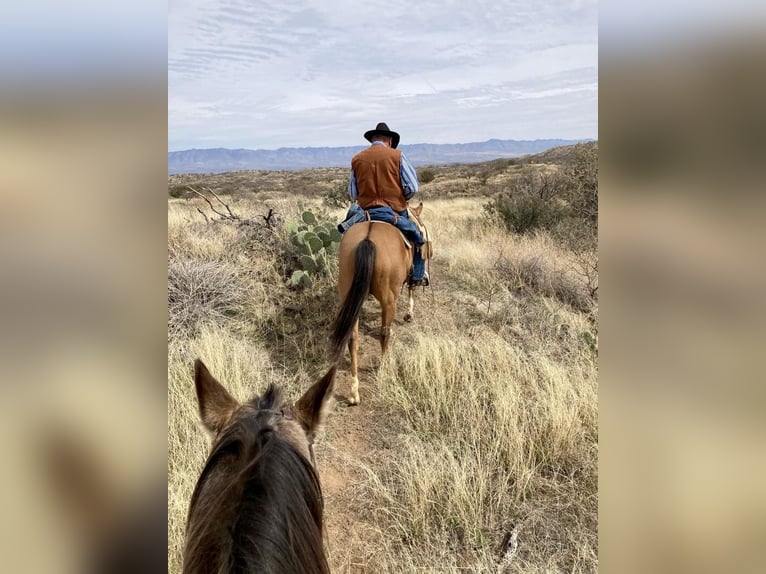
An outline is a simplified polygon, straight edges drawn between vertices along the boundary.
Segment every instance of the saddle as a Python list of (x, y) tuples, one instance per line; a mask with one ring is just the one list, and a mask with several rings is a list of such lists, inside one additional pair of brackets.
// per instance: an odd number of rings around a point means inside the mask
[(379, 223), (392, 226), (396, 228), (404, 244), (407, 249), (411, 249), (413, 247), (412, 243), (408, 240), (403, 232), (398, 228), (392, 224), (384, 221), (376, 220), (367, 220), (373, 223)]
[[(345, 220), (337, 226), (338, 232), (343, 233), (357, 223), (364, 221), (371, 221), (390, 224), (398, 229), (407, 248), (409, 249), (413, 246), (411, 242), (397, 224), (398, 215), (390, 209), (384, 211), (374, 220), (370, 215), (370, 210), (362, 210), (356, 201), (350, 207)], [(422, 259), (429, 259), (433, 257), (433, 247), (429, 231), (421, 219), (413, 210), (408, 208), (408, 222), (418, 230), (425, 241), (420, 250)]]

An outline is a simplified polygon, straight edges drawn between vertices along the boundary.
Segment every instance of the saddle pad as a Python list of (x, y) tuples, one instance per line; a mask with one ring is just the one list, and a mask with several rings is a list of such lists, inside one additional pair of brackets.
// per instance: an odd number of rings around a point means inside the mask
[[(402, 240), (407, 248), (407, 249), (411, 249), (412, 245), (410, 241), (406, 238), (402, 231), (394, 226), (397, 230), (399, 233)], [(383, 221), (371, 220), (373, 224), (374, 223), (378, 223), (386, 225), (393, 225), (389, 223)]]

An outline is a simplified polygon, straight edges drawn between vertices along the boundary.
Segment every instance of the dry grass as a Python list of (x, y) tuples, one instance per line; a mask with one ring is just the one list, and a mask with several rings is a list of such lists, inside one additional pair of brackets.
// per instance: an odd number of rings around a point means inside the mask
[[(383, 556), (373, 557), (370, 572), (395, 572), (402, 561), (422, 570), (439, 563), (438, 571), (492, 571), (504, 533), (517, 524), (521, 548), (517, 559), (519, 571), (533, 571), (542, 563), (559, 571), (593, 571), (595, 559), (597, 394), (591, 367), (568, 369), (541, 355), (532, 359), (489, 329), (461, 336), (416, 335), (405, 345), (399, 343), (382, 363), (377, 379), (376, 395), (387, 407), (392, 423), (401, 428), (395, 456), (388, 453), (378, 458), (379, 468), (368, 467), (365, 494), (367, 516), (380, 527), (381, 536), (395, 559)], [(548, 531), (539, 529), (541, 518)], [(581, 521), (573, 530), (572, 520)]]
[[(544, 296), (554, 297), (583, 311), (588, 311), (593, 303), (587, 284), (582, 275), (583, 259), (589, 256), (572, 252), (561, 245), (549, 234), (543, 231), (528, 235), (515, 235), (501, 232), (497, 227), (489, 224), (481, 214), (481, 203), (474, 199), (462, 199), (451, 201), (438, 200), (430, 202), (425, 211), (425, 218), (431, 217), (434, 235), (441, 238), (438, 248), (448, 266), (449, 274), (470, 289), (475, 289), (488, 281), (487, 273), (510, 289), (526, 287)], [(456, 241), (445, 241), (446, 238), (460, 238)]]
[[(597, 568), (597, 305), (586, 277), (577, 271), (584, 255), (571, 252), (546, 233), (520, 237), (505, 233), (482, 217), (483, 197), (426, 198), (424, 216), (433, 233), (437, 253), (432, 263), (435, 297), (418, 298), (415, 324), (398, 327), (390, 352), (362, 382), (363, 399), (377, 416), (369, 423), (384, 440), (381, 447), (354, 453), (342, 463), (366, 478), (349, 490), (356, 525), (330, 546), (334, 572), (499, 572), (503, 537), (515, 527), (519, 548), (504, 572), (595, 572)], [(308, 293), (289, 290), (284, 281), (291, 270), (279, 232), (266, 236), (247, 225), (204, 223), (191, 202), (170, 200), (169, 215), (170, 325), (181, 325), (169, 330), (169, 572), (178, 572), (187, 504), (208, 448), (198, 426), (191, 374), (192, 359), (199, 356), (240, 399), (262, 391), (269, 381), (284, 385), (295, 398), (325, 368), (324, 341), (337, 304), (333, 277), (318, 281)], [(321, 196), (280, 196), (272, 173), (255, 195), (232, 196), (241, 215), (255, 219), (272, 206), (287, 219), (297, 212), (298, 200), (320, 207)], [(440, 168), (433, 183), (458, 188), (464, 176), (475, 182), (469, 167), (461, 166), (451, 182), (447, 168)], [(318, 170), (312, 189), (335, 184), (328, 175)], [(341, 440), (330, 419), (326, 441)], [(340, 220), (344, 209), (330, 215)]]

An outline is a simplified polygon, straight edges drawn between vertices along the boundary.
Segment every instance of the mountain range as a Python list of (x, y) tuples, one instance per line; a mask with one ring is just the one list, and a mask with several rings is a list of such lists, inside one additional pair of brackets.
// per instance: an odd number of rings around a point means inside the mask
[[(322, 167), (349, 167), (352, 156), (367, 146), (317, 147), (283, 148), (271, 150), (230, 149), (226, 148), (194, 149), (168, 152), (168, 174), (199, 173), (219, 173), (246, 170), (292, 170)], [(543, 152), (554, 147), (568, 145), (590, 140), (541, 139), (535, 140), (509, 140), (492, 139), (482, 142), (447, 144), (421, 144), (403, 145), (399, 147), (415, 166), (471, 163)]]

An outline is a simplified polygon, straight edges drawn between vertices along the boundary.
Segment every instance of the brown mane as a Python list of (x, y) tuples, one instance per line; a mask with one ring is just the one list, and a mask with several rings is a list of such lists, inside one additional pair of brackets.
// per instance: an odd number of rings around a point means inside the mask
[(288, 573), (329, 573), (322, 541), (322, 523), (323, 501), (318, 476), (310, 462), (289, 442), (279, 434), (276, 424), (282, 399), (282, 392), (271, 385), (264, 395), (243, 406), (244, 413), (222, 431), (211, 452), (192, 495), (187, 523), (187, 538), (184, 562), (184, 573), (243, 573), (247, 572)]

